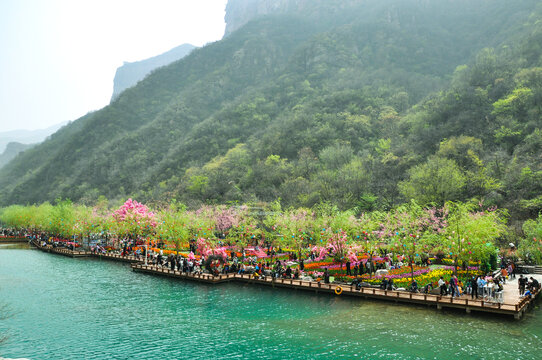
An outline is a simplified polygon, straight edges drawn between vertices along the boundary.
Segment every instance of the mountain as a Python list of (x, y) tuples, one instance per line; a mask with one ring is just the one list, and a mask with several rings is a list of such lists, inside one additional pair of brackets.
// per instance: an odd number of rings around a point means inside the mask
[(0, 169), (19, 154), (20, 153), (36, 145), (34, 144), (24, 144), (16, 142), (12, 142), (8, 143), (3, 153), (0, 154)]
[[(286, 206), (312, 206), (321, 202), (359, 210), (385, 209), (412, 199), (424, 204), (475, 198), (487, 204), (508, 207), (515, 219), (530, 217), (542, 209), (541, 105), (542, 91), (542, 7), (537, 0), (360, 0), (356, 1), (320, 0), (309, 1), (289, 0), (279, 10), (252, 16), (225, 14), (235, 25), (224, 39), (195, 50), (181, 60), (158, 69), (124, 92), (111, 104), (68, 125), (36, 147), (29, 149), (5, 166), (0, 175), (0, 203), (5, 204), (50, 201), (60, 197), (91, 204), (103, 195), (114, 200), (133, 195), (141, 201), (163, 202), (174, 198), (191, 206), (203, 203), (269, 202), (278, 199)], [(250, 5), (256, 1), (229, 1), (228, 12), (240, 4)]]
[(321, 0), (276, 0), (272, 1), (262, 0), (229, 0), (227, 4), (225, 17), (226, 25), (224, 38), (229, 35), (249, 22), (263, 16), (269, 15), (286, 14), (302, 14), (315, 20), (327, 20), (329, 13), (339, 12), (353, 7), (353, 5), (360, 4), (361, 0), (333, 0), (329, 1)]
[(145, 60), (134, 62), (125, 62), (122, 66), (117, 69), (114, 80), (114, 87), (111, 102), (112, 102), (126, 89), (135, 85), (146, 76), (154, 70), (158, 68), (172, 63), (183, 58), (196, 48), (196, 47), (190, 44), (183, 44), (164, 53)]
[(41, 142), (65, 125), (68, 123), (64, 122), (49, 127), (44, 129), (32, 130), (14, 130), (10, 131), (0, 132), (0, 153), (6, 149), (6, 145), (11, 142), (18, 142), (22, 144), (33, 144)]

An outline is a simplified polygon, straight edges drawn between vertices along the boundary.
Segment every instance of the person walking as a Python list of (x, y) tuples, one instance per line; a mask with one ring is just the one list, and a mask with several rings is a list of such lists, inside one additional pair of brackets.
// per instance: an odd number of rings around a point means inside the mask
[(449, 287), (451, 294), (452, 298), (456, 296), (456, 290), (455, 292), (456, 287), (455, 285), (454, 276), (452, 275), (449, 281)]
[(346, 275), (351, 275), (349, 276), (353, 275), (351, 273), (351, 264), (350, 260), (347, 260), (346, 265)]
[(459, 280), (455, 274), (451, 277), (453, 277), (454, 283), (453, 281), (454, 291), (457, 297), (461, 296), (461, 294), (459, 290)]

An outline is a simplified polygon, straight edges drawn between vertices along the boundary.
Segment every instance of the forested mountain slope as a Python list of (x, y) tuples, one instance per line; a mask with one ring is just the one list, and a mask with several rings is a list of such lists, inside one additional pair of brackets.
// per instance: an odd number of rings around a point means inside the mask
[(0, 153), (0, 169), (6, 164), (14, 158), (20, 153), (23, 151), (28, 149), (36, 145), (34, 144), (24, 144), (17, 142), (9, 142), (6, 147), (2, 153)]
[(257, 17), (221, 41), (193, 51), (188, 57), (158, 70), (124, 93), (112, 104), (68, 125), (40, 146), (30, 149), (6, 166), (0, 176), (1, 203), (34, 203), (66, 196), (76, 201), (93, 202), (101, 195), (113, 198), (135, 195), (144, 200), (165, 200), (173, 197), (186, 202), (270, 201), (280, 198), (285, 205), (308, 206), (326, 200), (344, 208), (385, 208), (412, 198), (424, 203), (477, 197), (501, 206), (509, 206), (518, 217), (527, 217), (540, 210), (541, 148), (541, 10), (537, 0), (504, 1), (464, 0), (351, 1), (336, 11), (329, 11), (329, 1), (315, 1), (311, 12), (292, 10)]

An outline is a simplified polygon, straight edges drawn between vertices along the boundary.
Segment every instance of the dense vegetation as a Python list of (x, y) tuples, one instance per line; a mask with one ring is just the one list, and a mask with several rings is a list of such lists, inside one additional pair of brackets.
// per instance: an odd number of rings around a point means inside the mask
[(87, 115), (62, 129), (44, 143), (23, 153), (5, 167), (0, 175), (0, 200), (3, 205), (37, 203), (63, 197), (85, 204), (93, 204), (102, 196), (117, 200), (132, 195), (144, 201), (166, 202), (173, 198), (194, 208), (202, 204), (270, 202), (280, 198), (283, 207), (312, 207), (320, 203), (331, 203), (343, 210), (352, 209), (356, 213), (393, 208), (412, 199), (422, 205), (476, 199), (485, 205), (509, 208), (512, 224), (520, 232), (522, 220), (535, 217), (542, 208), (542, 47), (542, 8), (536, 0), (490, 1), (373, 0), (348, 3), (348, 7), (331, 13), (323, 2), (315, 1), (313, 12), (278, 14), (256, 19), (223, 40), (196, 50), (182, 60), (156, 71), (104, 109)]
[[(387, 212), (375, 211), (356, 216), (352, 210), (342, 211), (333, 206), (322, 204), (312, 209), (301, 208), (285, 210), (278, 201), (261, 208), (214, 206), (205, 205), (194, 211), (187, 210), (185, 206), (173, 202), (166, 207), (152, 211), (146, 206), (130, 199), (116, 209), (110, 207), (103, 201), (93, 208), (82, 205), (75, 205), (68, 201), (60, 201), (53, 205), (46, 203), (36, 206), (24, 206), (14, 205), (3, 209), (0, 213), (0, 222), (5, 226), (36, 233), (43, 232), (66, 239), (77, 239), (82, 245), (93, 236), (103, 239), (121, 239), (128, 238), (148, 244), (166, 244), (159, 247), (176, 251), (186, 251), (191, 240), (198, 246), (197, 255), (224, 255), (226, 250), (242, 252), (246, 247), (253, 246), (280, 248), (307, 255), (308, 251), (313, 251), (320, 259), (331, 255), (336, 263), (345, 263), (350, 257), (355, 263), (360, 253), (372, 255), (390, 252), (408, 259), (408, 264), (419, 263), (431, 256), (450, 259), (456, 266), (474, 261), (483, 265), (485, 271), (496, 266), (497, 251), (501, 245), (497, 242), (506, 232), (507, 211), (484, 208), (475, 203), (460, 203), (448, 202), (442, 207), (422, 207), (413, 201)], [(540, 257), (541, 251), (525, 247), (527, 251), (521, 255), (535, 258)]]

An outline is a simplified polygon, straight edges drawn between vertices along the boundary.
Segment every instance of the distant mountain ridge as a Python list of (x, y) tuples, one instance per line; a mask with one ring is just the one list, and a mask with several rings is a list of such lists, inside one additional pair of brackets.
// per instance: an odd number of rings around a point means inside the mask
[(43, 129), (33, 130), (15, 130), (0, 132), (0, 153), (4, 152), (8, 143), (13, 142), (17, 142), (23, 144), (34, 144), (39, 143), (68, 123), (69, 122), (63, 122)]
[[(355, 4), (361, 4), (366, 0), (275, 0), (271, 1), (267, 0), (229, 0), (227, 4), (225, 20), (226, 24), (224, 38), (251, 21), (261, 16), (283, 14), (302, 14), (306, 16), (312, 16), (324, 7), (332, 13), (350, 7)], [(322, 12), (323, 16), (329, 15)]]
[(160, 67), (171, 64), (173, 62), (181, 59), (189, 54), (189, 53), (197, 47), (190, 44), (182, 44), (162, 54), (143, 60), (135, 62), (125, 62), (123, 66), (119, 67), (116, 72), (114, 79), (114, 87), (111, 102), (115, 100), (123, 91), (135, 85), (146, 76), (154, 70)]

